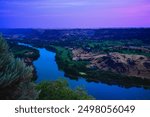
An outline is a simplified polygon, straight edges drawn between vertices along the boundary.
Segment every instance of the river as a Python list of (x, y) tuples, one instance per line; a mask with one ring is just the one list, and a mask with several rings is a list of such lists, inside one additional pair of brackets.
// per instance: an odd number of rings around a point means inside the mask
[[(101, 83), (91, 82), (86, 81), (84, 78), (80, 78), (77, 80), (75, 80), (65, 77), (63, 71), (59, 70), (58, 66), (55, 60), (55, 53), (47, 50), (44, 48), (36, 48), (37, 49), (38, 49), (40, 53), (40, 57), (35, 61), (33, 63), (36, 69), (38, 78), (36, 81), (36, 83), (40, 83), (41, 81), (50, 80), (56, 80), (59, 78), (63, 78), (67, 80), (69, 84), (69, 86), (73, 89), (76, 87), (80, 86), (84, 87), (88, 94), (99, 100), (141, 100), (150, 99), (150, 90), (142, 88), (132, 87), (134, 88), (126, 88), (120, 87), (116, 85), (109, 85)], [(31, 46), (32, 45), (27, 44), (19, 43), (17, 44), (35, 48)]]

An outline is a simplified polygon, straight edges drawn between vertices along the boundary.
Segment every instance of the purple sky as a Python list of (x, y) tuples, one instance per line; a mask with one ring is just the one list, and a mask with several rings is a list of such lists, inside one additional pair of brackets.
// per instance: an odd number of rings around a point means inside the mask
[(0, 28), (91, 28), (122, 27), (150, 27), (150, 0), (0, 0)]

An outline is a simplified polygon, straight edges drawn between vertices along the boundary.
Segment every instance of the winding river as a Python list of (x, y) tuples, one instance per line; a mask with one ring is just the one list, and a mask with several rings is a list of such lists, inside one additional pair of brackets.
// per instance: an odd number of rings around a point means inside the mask
[[(38, 78), (36, 82), (38, 83), (45, 80), (55, 80), (59, 78), (63, 78), (67, 80), (69, 84), (69, 86), (73, 89), (78, 86), (81, 86), (85, 88), (89, 95), (91, 95), (97, 99), (104, 100), (141, 100), (150, 99), (150, 90), (149, 90), (142, 88), (135, 88), (137, 87), (129, 88), (125, 88), (114, 85), (109, 85), (101, 83), (89, 82), (88, 82), (83, 78), (79, 78), (78, 80), (74, 80), (66, 77), (64, 76), (64, 72), (58, 69), (58, 66), (55, 60), (55, 53), (47, 50), (44, 48), (36, 48), (37, 49), (38, 49), (40, 53), (40, 57), (35, 61), (33, 63), (36, 69)], [(19, 43), (17, 44), (22, 45), (34, 48), (34, 47), (28, 44)]]

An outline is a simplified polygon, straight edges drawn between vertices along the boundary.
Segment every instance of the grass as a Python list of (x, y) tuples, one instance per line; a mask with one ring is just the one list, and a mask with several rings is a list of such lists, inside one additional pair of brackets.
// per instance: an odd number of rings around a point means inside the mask
[(99, 82), (99, 81), (104, 83), (111, 84), (119, 84), (120, 86), (127, 87), (137, 86), (141, 86), (146, 87), (145, 86), (149, 85), (150, 82), (147, 80), (134, 77), (130, 77), (119, 74), (114, 73), (110, 71), (104, 71), (97, 69), (90, 69), (85, 66), (90, 62), (86, 61), (74, 61), (72, 60), (72, 56), (71, 51), (63, 47), (53, 45), (49, 47), (54, 49), (56, 53), (56, 61), (58, 65), (59, 68), (64, 71), (66, 75), (74, 79), (74, 78), (77, 79), (79, 77), (83, 77), (87, 79), (89, 81), (95, 81)]

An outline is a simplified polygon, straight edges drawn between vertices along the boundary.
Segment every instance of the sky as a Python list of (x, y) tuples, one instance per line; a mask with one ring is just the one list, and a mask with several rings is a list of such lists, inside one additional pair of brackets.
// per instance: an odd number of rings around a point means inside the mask
[(99, 28), (132, 27), (150, 27), (150, 0), (0, 0), (0, 28), (48, 28), (55, 29), (60, 28), (58, 29), (69, 28)]

